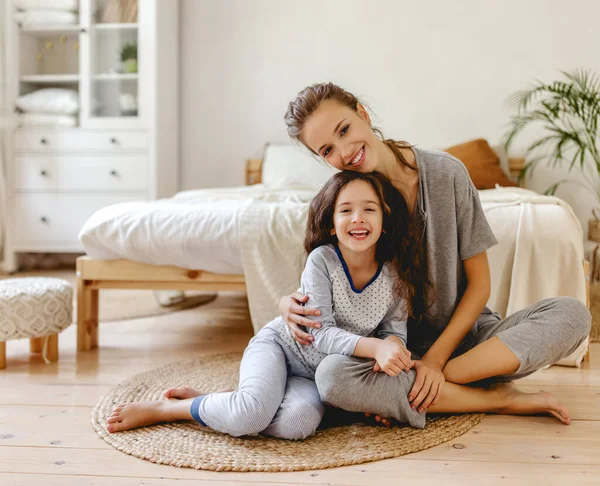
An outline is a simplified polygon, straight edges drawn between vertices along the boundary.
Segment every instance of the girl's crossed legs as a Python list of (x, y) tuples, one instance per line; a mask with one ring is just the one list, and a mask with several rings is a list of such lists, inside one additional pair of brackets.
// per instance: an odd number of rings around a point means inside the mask
[(259, 433), (285, 439), (302, 439), (314, 434), (324, 414), (324, 408), (314, 381), (302, 376), (288, 376), (288, 365), (294, 370), (299, 363), (290, 363), (294, 356), (285, 352), (285, 346), (274, 329), (264, 328), (250, 342), (244, 353), (240, 367), (239, 391), (205, 394), (187, 387), (167, 390), (164, 396), (178, 400), (129, 403), (119, 405), (108, 420), (108, 432), (115, 432), (168, 421), (191, 420), (196, 416), (210, 428), (234, 436), (250, 435)]

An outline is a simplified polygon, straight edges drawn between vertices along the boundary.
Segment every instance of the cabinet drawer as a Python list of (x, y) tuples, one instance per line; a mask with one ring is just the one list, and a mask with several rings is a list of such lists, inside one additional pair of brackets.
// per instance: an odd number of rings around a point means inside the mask
[(93, 131), (73, 129), (69, 130), (62, 130), (58, 129), (48, 130), (27, 129), (15, 131), (14, 144), (15, 150), (19, 152), (83, 151), (90, 151), (94, 150), (107, 151), (130, 150), (145, 150), (147, 146), (147, 135), (145, 131), (133, 131), (125, 132), (121, 130), (117, 131)]
[(38, 246), (42, 248), (52, 247), (56, 248), (58, 242), (66, 248), (81, 248), (78, 239), (78, 233), (88, 218), (96, 211), (109, 205), (125, 202), (145, 200), (145, 194), (112, 195), (105, 194), (91, 195), (55, 194), (15, 194), (13, 201), (13, 219), (15, 230), (14, 234), (15, 246), (31, 248)]
[(22, 155), (15, 158), (13, 186), (17, 190), (78, 191), (101, 191), (105, 192), (120, 191), (146, 191), (148, 177), (147, 160), (145, 156), (118, 156), (108, 157), (96, 155), (76, 156), (59, 156), (47, 157), (36, 155)]

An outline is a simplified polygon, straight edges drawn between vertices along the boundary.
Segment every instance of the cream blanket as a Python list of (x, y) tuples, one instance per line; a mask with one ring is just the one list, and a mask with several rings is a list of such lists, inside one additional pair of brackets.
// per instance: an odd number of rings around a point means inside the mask
[[(480, 192), (481, 202), (491, 227), (500, 244), (488, 251), (492, 276), (492, 292), (488, 306), (505, 316), (545, 298), (562, 295), (575, 297), (586, 303), (586, 294), (582, 263), (583, 259), (582, 228), (568, 204), (558, 198), (540, 195), (532, 191), (515, 188), (499, 188)], [(279, 201), (255, 199), (244, 209), (239, 221), (240, 246), (252, 322), (255, 332), (279, 314), (278, 305), (280, 297), (297, 290), (305, 259), (302, 243), (305, 230), (309, 197), (306, 193), (303, 198), (293, 200), (283, 197)], [(572, 355), (558, 364), (578, 366), (587, 348), (587, 341)]]

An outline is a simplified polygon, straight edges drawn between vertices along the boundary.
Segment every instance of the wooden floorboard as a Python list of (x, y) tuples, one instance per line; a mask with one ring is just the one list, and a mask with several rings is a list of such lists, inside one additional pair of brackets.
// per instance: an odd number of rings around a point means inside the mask
[(399, 458), (348, 467), (290, 473), (217, 473), (157, 465), (119, 452), (100, 439), (91, 428), (90, 415), (95, 405), (113, 386), (135, 374), (177, 361), (215, 353), (242, 351), (253, 334), (243, 296), (225, 296), (204, 307), (150, 318), (100, 324), (100, 350), (77, 354), (75, 345), (76, 329), (72, 326), (60, 335), (60, 362), (46, 366), (39, 355), (30, 355), (27, 339), (7, 343), (7, 369), (0, 372), (0, 485), (80, 485), (119, 486), (133, 484), (159, 485), (170, 484), (176, 478), (181, 485), (202, 483), (211, 485), (300, 484), (364, 485), (397, 484), (413, 481), (420, 485), (571, 484), (600, 484), (600, 344), (592, 345), (592, 360), (579, 369), (555, 367), (538, 372), (520, 381), (517, 386), (525, 391), (545, 390), (554, 393), (569, 409), (574, 422), (568, 427), (550, 418), (487, 415), (481, 423), (462, 436), (440, 446)]

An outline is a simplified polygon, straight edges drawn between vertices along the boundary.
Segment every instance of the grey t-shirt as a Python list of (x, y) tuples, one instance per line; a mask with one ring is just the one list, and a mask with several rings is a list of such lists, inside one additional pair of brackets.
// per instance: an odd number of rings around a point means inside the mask
[[(419, 192), (415, 211), (422, 220), (424, 227), (430, 276), (435, 288), (429, 319), (415, 327), (409, 326), (409, 348), (418, 354), (424, 354), (440, 335), (450, 320), (465, 291), (467, 283), (463, 261), (487, 250), (498, 243), (488, 223), (481, 205), (478, 192), (473, 184), (465, 167), (459, 160), (443, 152), (411, 147), (415, 155), (419, 173)], [(479, 320), (486, 320), (492, 312), (485, 307)]]
[(393, 267), (388, 263), (381, 265), (373, 279), (361, 290), (355, 289), (342, 255), (338, 248), (331, 245), (325, 245), (315, 249), (308, 257), (301, 279), (301, 292), (309, 296), (310, 306), (321, 311), (321, 316), (310, 318), (321, 322), (322, 328), (308, 330), (314, 337), (313, 346), (304, 346), (297, 343), (282, 318), (278, 317), (266, 325), (276, 329), (284, 341), (310, 370), (314, 371), (322, 360), (329, 354), (352, 355), (360, 337), (374, 336), (382, 339), (392, 334), (406, 343), (407, 323), (406, 300), (394, 298), (393, 289), (395, 280)]

